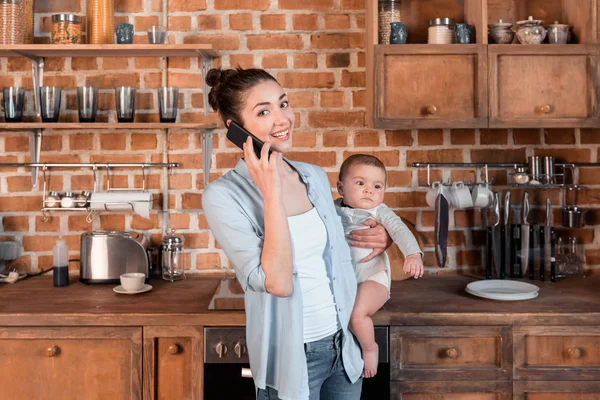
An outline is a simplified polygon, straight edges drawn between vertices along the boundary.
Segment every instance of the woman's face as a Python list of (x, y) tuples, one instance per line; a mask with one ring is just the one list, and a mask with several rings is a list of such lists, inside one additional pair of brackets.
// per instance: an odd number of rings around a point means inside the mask
[(284, 92), (280, 85), (276, 82), (269, 80), (262, 82), (246, 93), (246, 99), (242, 114), (245, 128), (264, 142), (270, 142), (273, 150), (283, 153), (290, 151), (292, 148), (292, 134), (295, 121), (294, 113), (288, 102), (287, 96)]

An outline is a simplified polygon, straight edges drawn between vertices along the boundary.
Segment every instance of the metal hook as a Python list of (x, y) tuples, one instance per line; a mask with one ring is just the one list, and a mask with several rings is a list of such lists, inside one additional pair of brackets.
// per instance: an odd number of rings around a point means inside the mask
[(93, 216), (94, 210), (90, 210), (86, 217), (86, 222), (91, 224), (93, 221)]
[(430, 186), (431, 186), (430, 177), (430, 166), (428, 163), (427, 168), (427, 185)]
[(142, 166), (142, 191), (145, 191), (146, 185), (146, 181), (145, 166)]
[(49, 215), (46, 210), (42, 209), (42, 222), (44, 223), (48, 222), (49, 218), (50, 219)]

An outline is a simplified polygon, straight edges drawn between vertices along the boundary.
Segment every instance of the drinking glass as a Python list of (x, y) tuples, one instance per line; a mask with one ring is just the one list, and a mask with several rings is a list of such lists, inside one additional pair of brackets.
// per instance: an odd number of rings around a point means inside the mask
[(23, 114), (24, 104), (25, 89), (18, 87), (8, 87), (3, 89), (3, 100), (5, 119), (6, 122), (21, 122)]
[(123, 122), (130, 123), (134, 121), (135, 111), (135, 106), (136, 88), (128, 86), (123, 86), (115, 88), (116, 102), (116, 109), (118, 122)]
[(164, 44), (166, 39), (167, 33), (167, 29), (163, 26), (153, 26), (149, 28), (148, 28), (147, 32), (148, 36), (148, 40), (150, 44)]
[(161, 87), (158, 89), (159, 103), (160, 121), (164, 123), (172, 123), (176, 122), (177, 115), (178, 109), (178, 97), (179, 93), (178, 88), (172, 87)]
[(90, 123), (95, 122), (97, 111), (98, 89), (94, 87), (85, 86), (87, 87), (78, 87), (77, 90), (78, 112), (79, 118), (79, 122), (84, 123)]
[(43, 86), (39, 88), (40, 94), (41, 117), (43, 122), (58, 122), (60, 113), (61, 100), (62, 94), (62, 87), (53, 87)]

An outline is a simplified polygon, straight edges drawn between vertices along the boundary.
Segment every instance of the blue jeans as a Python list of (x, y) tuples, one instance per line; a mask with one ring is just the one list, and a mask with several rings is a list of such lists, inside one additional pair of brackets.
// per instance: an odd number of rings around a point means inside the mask
[[(342, 359), (342, 330), (332, 335), (317, 341), (304, 344), (307, 362), (310, 393), (310, 400), (359, 400), (361, 395), (362, 385), (362, 378), (359, 378), (355, 383), (351, 383), (344, 369)], [(266, 390), (260, 389), (258, 391), (257, 400), (279, 400), (277, 390), (267, 387)]]

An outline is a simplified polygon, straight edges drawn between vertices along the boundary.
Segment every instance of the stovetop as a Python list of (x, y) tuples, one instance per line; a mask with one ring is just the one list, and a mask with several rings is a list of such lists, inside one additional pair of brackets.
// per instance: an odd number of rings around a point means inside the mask
[(223, 311), (242, 311), (245, 309), (244, 304), (244, 292), (236, 278), (232, 277), (233, 278), (225, 278), (221, 280), (208, 306), (208, 310)]

